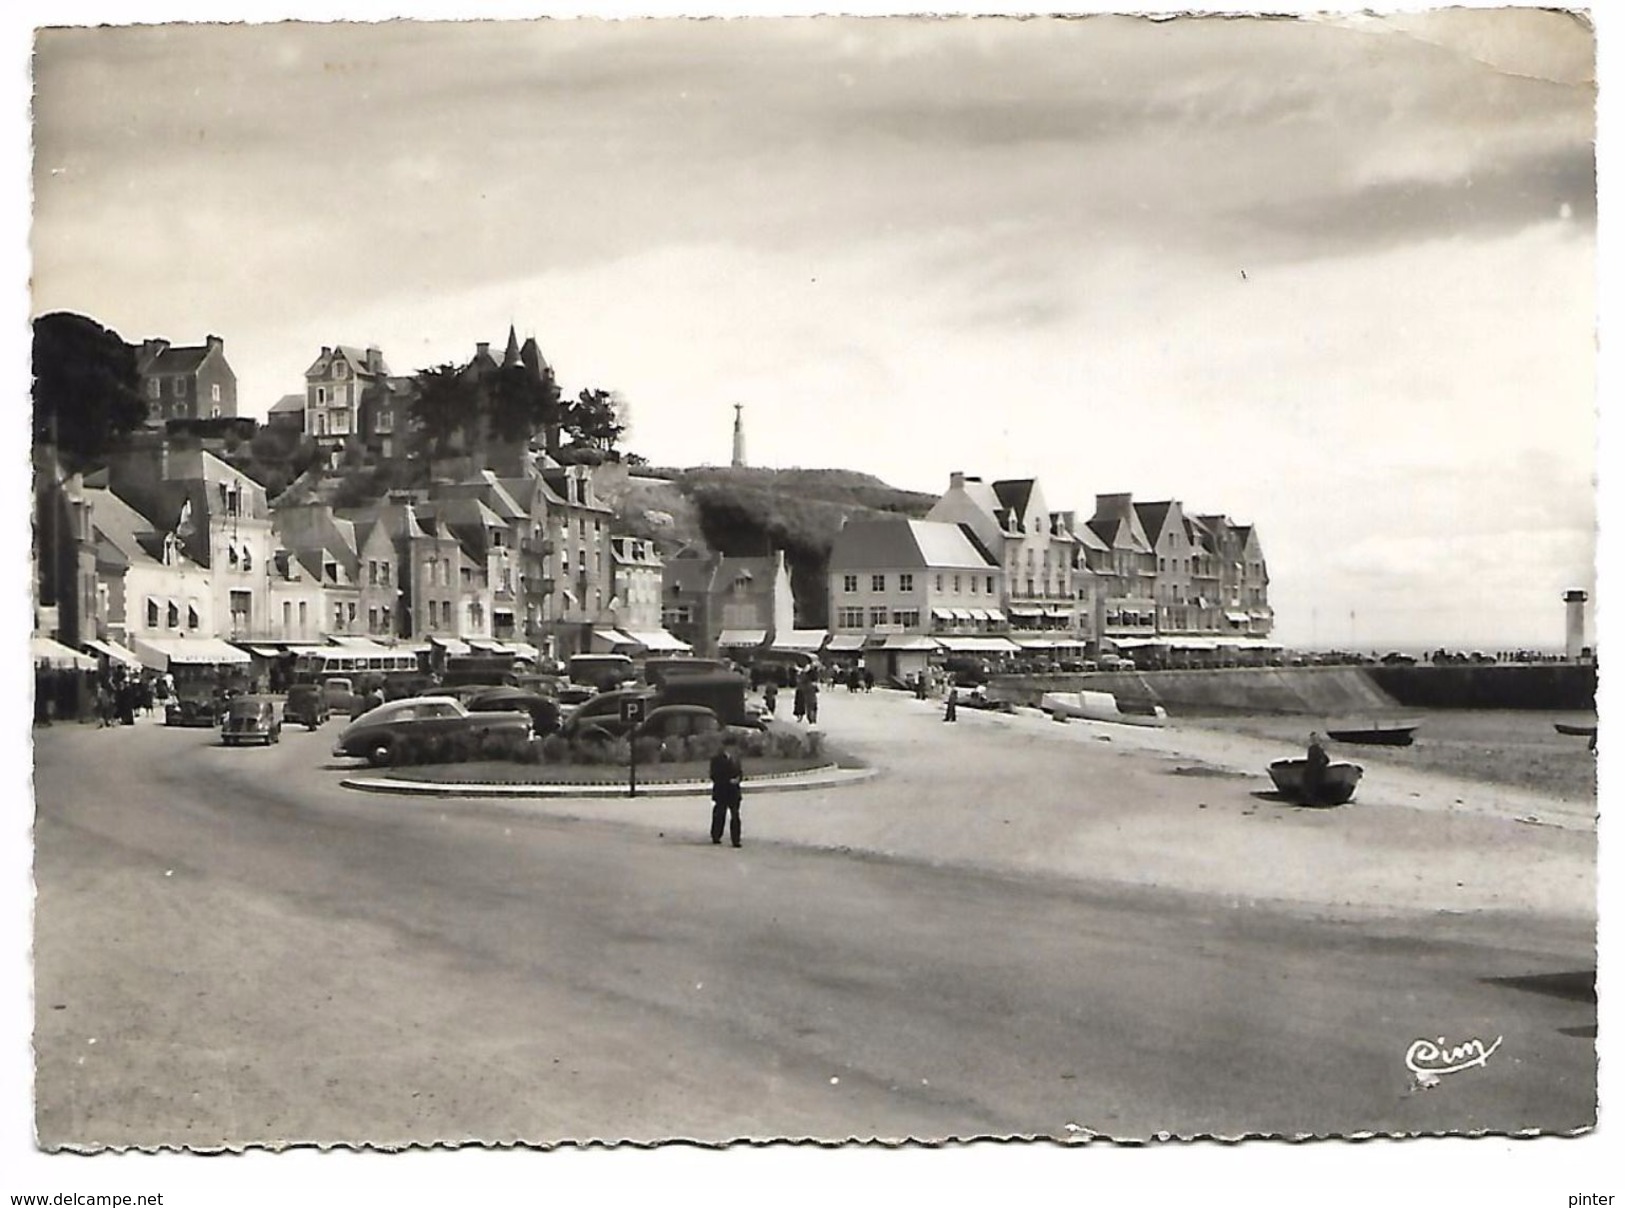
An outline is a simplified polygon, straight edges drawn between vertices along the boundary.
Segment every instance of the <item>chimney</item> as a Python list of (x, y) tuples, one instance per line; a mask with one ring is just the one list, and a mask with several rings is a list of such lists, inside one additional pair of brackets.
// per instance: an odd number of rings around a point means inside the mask
[(331, 357), (332, 349), (330, 346), (322, 346), (321, 351), (321, 357), (326, 358)]
[(477, 351), (477, 355), (481, 357), (488, 357), (490, 345), (489, 341), (481, 341), (476, 344)]
[(376, 374), (382, 371), (382, 356), (381, 349), (376, 346), (368, 346), (366, 353), (366, 362), (368, 371)]
[(950, 473), (950, 490), (962, 490), (965, 483), (965, 475), (963, 471), (954, 471)]
[(223, 338), (212, 334), (206, 335), (206, 348), (211, 352), (223, 352)]

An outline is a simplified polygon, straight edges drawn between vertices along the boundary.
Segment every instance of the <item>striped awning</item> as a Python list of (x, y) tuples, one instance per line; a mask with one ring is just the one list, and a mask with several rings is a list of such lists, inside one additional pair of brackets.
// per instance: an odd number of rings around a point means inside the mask
[(723, 629), (717, 638), (719, 646), (750, 647), (764, 645), (767, 640), (767, 631), (763, 629)]
[(903, 634), (887, 634), (885, 635), (876, 635), (876, 642), (868, 648), (893, 651), (917, 651), (924, 652), (940, 649), (939, 642), (925, 635)]
[(444, 650), (448, 655), (459, 656), (465, 656), (471, 653), (471, 647), (461, 639), (452, 637), (431, 636), (429, 640), (431, 644)]
[(950, 651), (957, 653), (998, 654), (1014, 653), (1022, 649), (1014, 642), (1001, 636), (944, 636), (936, 640), (944, 647)]
[(135, 650), (145, 667), (163, 672), (172, 666), (187, 665), (241, 665), (251, 663), (251, 658), (247, 653), (221, 639), (201, 637), (193, 638), (138, 638), (133, 639)]
[(693, 650), (691, 645), (682, 641), (663, 629), (658, 630), (627, 630), (627, 634), (649, 651), (660, 651), (677, 652)]
[(829, 640), (825, 649), (831, 651), (855, 651), (860, 650), (864, 647), (866, 639), (864, 634), (835, 634)]
[(805, 629), (791, 630), (776, 636), (771, 646), (777, 650), (800, 652), (815, 652), (823, 646), (829, 635), (826, 630)]

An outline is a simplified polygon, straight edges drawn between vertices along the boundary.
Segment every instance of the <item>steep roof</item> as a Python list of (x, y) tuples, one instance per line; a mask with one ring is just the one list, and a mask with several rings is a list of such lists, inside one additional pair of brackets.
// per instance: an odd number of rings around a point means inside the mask
[(850, 520), (837, 535), (830, 556), (831, 569), (950, 568), (985, 569), (999, 564), (974, 536), (967, 525), (901, 518)]
[(1133, 504), (1134, 509), (1149, 540), (1155, 545), (1160, 537), (1168, 516), (1175, 504), (1171, 501), (1159, 501)]
[(99, 545), (104, 544), (117, 554), (127, 565), (157, 564), (159, 560), (151, 553), (151, 538), (158, 535), (149, 521), (110, 490), (103, 488), (85, 488), (85, 500), (91, 504), (91, 523)]
[(271, 414), (294, 412), (302, 412), (307, 404), (305, 394), (291, 393), (283, 396), (268, 409)]
[(140, 366), (138, 371), (142, 373), (191, 373), (198, 369), (209, 354), (210, 348), (206, 346), (170, 346), (161, 350), (145, 364)]
[(995, 481), (992, 485), (993, 492), (1002, 504), (1013, 513), (1014, 518), (1018, 519), (1025, 516), (1035, 483), (1034, 479), (1024, 479)]

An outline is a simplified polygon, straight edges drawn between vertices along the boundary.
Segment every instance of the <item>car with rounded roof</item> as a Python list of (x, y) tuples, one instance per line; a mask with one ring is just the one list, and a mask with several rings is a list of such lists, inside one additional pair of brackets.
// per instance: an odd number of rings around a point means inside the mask
[(461, 734), (513, 734), (528, 740), (533, 734), (532, 716), (526, 711), (471, 711), (461, 702), (448, 695), (406, 698), (379, 705), (350, 722), (340, 734), (333, 751), (334, 755), (360, 757), (378, 766), (390, 763), (395, 748), (403, 741)]

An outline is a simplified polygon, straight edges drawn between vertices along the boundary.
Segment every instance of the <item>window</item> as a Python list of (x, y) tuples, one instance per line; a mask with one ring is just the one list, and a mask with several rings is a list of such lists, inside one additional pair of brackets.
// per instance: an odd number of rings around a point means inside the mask
[(335, 630), (342, 630), (344, 626), (344, 609), (342, 603), (335, 603), (334, 608), (334, 624)]
[(843, 592), (848, 593), (856, 593), (858, 589), (858, 576), (855, 574), (848, 574), (843, 576)]
[(956, 574), (953, 578), (952, 584), (953, 592), (957, 594), (961, 592), (962, 588), (960, 575)]
[(372, 585), (379, 585), (379, 573), (378, 562), (375, 560), (369, 560), (368, 565), (368, 582)]
[(916, 609), (898, 610), (893, 612), (892, 617), (893, 624), (906, 628), (918, 628), (920, 623), (920, 612)]
[(195, 604), (189, 604), (188, 609), (188, 629), (195, 630), (200, 627), (200, 620), (198, 611)]
[(885, 591), (885, 574), (875, 574), (871, 576), (871, 590), (878, 593)]
[(387, 586), (391, 584), (391, 564), (387, 561), (380, 562), (381, 578), (381, 583)]
[(154, 377), (148, 379), (148, 394), (150, 398), (157, 399), (161, 397), (161, 379)]
[(992, 596), (995, 592), (994, 578), (991, 574), (986, 577), (986, 593)]
[(301, 600), (298, 605), (299, 625), (299, 631), (302, 637), (306, 632), (308, 618), (307, 609), (307, 602)]
[(183, 397), (185, 393), (185, 382), (183, 377), (178, 376), (173, 379), (173, 395), (177, 398)]
[(156, 629), (159, 625), (159, 609), (156, 601), (149, 597), (146, 602), (146, 626), (150, 629)]
[(245, 573), (250, 572), (253, 564), (251, 554), (249, 550), (245, 548), (242, 554), (241, 561), (241, 570)]
[(233, 568), (239, 565), (239, 559), (235, 545), (228, 545), (228, 557), (229, 563)]
[(888, 618), (888, 610), (883, 607), (872, 607), (869, 613), (869, 623), (871, 627), (881, 626), (887, 624)]
[(325, 405), (327, 401), (327, 391), (325, 387), (316, 387), (316, 401), (318, 405)]
[(377, 607), (371, 607), (368, 611), (368, 629), (370, 634), (376, 634), (380, 632), (379, 627), (379, 615)]
[(898, 590), (903, 593), (911, 593), (914, 589), (914, 577), (912, 573), (901, 573), (899, 577)]
[(970, 589), (970, 593), (974, 595), (978, 594), (979, 585), (980, 581), (978, 576), (972, 575), (969, 583)]
[(347, 605), (348, 622), (353, 625), (357, 617), (357, 606), (354, 602)]
[(943, 591), (944, 580), (944, 576), (938, 573), (935, 577), (935, 590), (939, 593)]
[(175, 602), (171, 601), (167, 604), (165, 627), (171, 629), (178, 628), (180, 623), (178, 606)]
[(391, 609), (387, 606), (383, 606), (380, 611), (381, 632), (385, 634), (389, 634), (393, 632)]
[[(211, 401), (217, 404), (222, 401), (221, 388), (219, 384), (212, 384), (211, 389)], [(218, 409), (216, 409), (215, 414), (218, 414)]]
[(345, 363), (341, 360), (335, 360), (332, 364), (332, 377), (335, 379), (341, 379), (345, 378), (347, 369)]
[(864, 614), (862, 608), (843, 607), (838, 610), (838, 625), (843, 628), (862, 628), (864, 623)]

